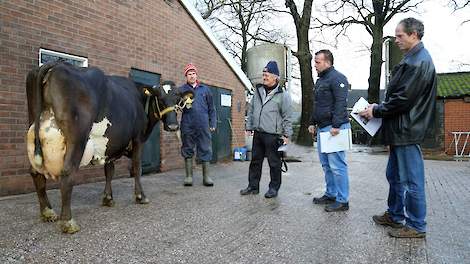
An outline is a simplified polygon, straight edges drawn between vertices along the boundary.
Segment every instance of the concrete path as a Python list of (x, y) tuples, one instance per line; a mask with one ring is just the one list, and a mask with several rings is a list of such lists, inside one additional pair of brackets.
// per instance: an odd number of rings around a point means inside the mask
[[(374, 154), (363, 152), (349, 152), (348, 157), (350, 168), (350, 211), (338, 213), (326, 213), (321, 206), (311, 204), (313, 196), (321, 194), (324, 186), (323, 175), (316, 153), (312, 148), (296, 147), (289, 153), (303, 161), (289, 164), (289, 172), (283, 176), (283, 184), (278, 198), (270, 200), (264, 198), (269, 176), (266, 162), (263, 174), (261, 193), (255, 196), (240, 196), (238, 190), (247, 186), (248, 162), (237, 162), (213, 165), (212, 172), (216, 175), (215, 188), (202, 187), (201, 169), (196, 170), (195, 187), (182, 187), (183, 170), (176, 170), (160, 174), (146, 175), (143, 179), (144, 190), (152, 202), (147, 205), (136, 205), (133, 201), (133, 180), (129, 178), (113, 180), (113, 189), (116, 206), (112, 208), (100, 207), (104, 182), (82, 185), (74, 187), (72, 207), (74, 217), (83, 230), (73, 235), (63, 235), (55, 223), (42, 223), (39, 218), (36, 193), (0, 198), (0, 263), (470, 263), (470, 162), (440, 161), (426, 161), (428, 216), (428, 232), (426, 240), (410, 239), (394, 239), (387, 235), (388, 229), (374, 224), (371, 219), (371, 215), (381, 213), (386, 209), (387, 183), (384, 175), (387, 159), (386, 153)], [(60, 211), (60, 192), (51, 189), (48, 193), (56, 212)]]

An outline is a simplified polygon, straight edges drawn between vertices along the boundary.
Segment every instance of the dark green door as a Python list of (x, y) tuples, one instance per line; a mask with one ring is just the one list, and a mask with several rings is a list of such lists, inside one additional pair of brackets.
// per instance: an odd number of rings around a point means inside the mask
[[(144, 145), (143, 149), (142, 158), (142, 173), (158, 172), (160, 169), (160, 122), (158, 122), (153, 129), (153, 131)], [(155, 73), (135, 69), (131, 69), (130, 73), (130, 77), (135, 83), (147, 86), (152, 86), (160, 83), (160, 75)]]
[(212, 145), (213, 155), (212, 162), (214, 163), (220, 160), (227, 159), (231, 159), (232, 154), (231, 149), (231, 137), (232, 133), (230, 123), (231, 125), (231, 107), (232, 109), (231, 91), (227, 89), (221, 88), (210, 87), (212, 94), (216, 110), (217, 116), (217, 127), (216, 131), (212, 135)]

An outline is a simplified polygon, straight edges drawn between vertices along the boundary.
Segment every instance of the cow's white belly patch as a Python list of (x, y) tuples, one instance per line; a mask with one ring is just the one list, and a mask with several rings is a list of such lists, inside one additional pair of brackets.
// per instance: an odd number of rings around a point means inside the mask
[[(36, 165), (34, 161), (34, 124), (30, 126), (27, 135), (27, 147), (28, 157), (33, 169), (51, 179), (56, 180), (60, 177), (64, 166), (64, 161), (66, 150), (66, 140), (62, 132), (56, 123), (53, 111), (49, 109), (45, 111), (41, 114), (39, 134), (43, 155), (43, 162), (42, 166)], [(93, 124), (85, 150), (80, 163), (80, 167), (88, 165), (91, 161), (94, 164), (104, 164), (106, 159), (105, 153), (107, 144), (109, 139), (104, 136), (106, 130), (111, 124), (107, 118), (104, 118), (101, 122)]]
[(98, 123), (94, 123), (92, 128), (90, 132), (89, 138), (81, 161), (80, 166), (87, 166), (91, 160), (93, 164), (98, 164), (102, 165), (106, 162), (106, 157), (105, 153), (107, 148), (107, 144), (109, 140), (108, 138), (104, 136), (105, 133), (108, 127), (112, 126), (111, 125), (110, 121), (105, 117), (102, 121)]

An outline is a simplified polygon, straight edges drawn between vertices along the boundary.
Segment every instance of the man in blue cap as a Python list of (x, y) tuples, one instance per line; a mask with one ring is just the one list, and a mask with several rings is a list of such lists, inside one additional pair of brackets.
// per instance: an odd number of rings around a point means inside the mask
[(252, 158), (249, 169), (249, 182), (248, 187), (240, 191), (240, 195), (258, 194), (264, 157), (268, 158), (271, 180), (269, 184), (269, 189), (264, 196), (267, 198), (272, 198), (277, 196), (281, 183), (281, 161), (280, 156), (277, 150), (283, 144), (287, 144), (292, 134), (292, 127), (291, 120), (292, 110), (291, 106), (292, 104), (290, 95), (279, 85), (279, 70), (276, 61), (269, 61), (263, 71), (263, 85), (257, 86), (248, 111), (248, 117), (246, 125), (246, 133), (250, 135), (254, 133), (253, 139)]

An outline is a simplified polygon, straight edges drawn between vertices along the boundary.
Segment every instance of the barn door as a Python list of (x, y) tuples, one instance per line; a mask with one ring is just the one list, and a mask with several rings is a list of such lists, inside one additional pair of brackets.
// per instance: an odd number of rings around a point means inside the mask
[(214, 163), (220, 160), (227, 159), (231, 159), (231, 135), (232, 135), (230, 123), (231, 121), (231, 111), (232, 107), (231, 102), (231, 91), (227, 89), (221, 88), (210, 87), (212, 94), (216, 110), (217, 116), (217, 127), (216, 131), (212, 135), (212, 147), (213, 155), (212, 162)]
[[(160, 122), (158, 122), (153, 129), (151, 134), (144, 145), (143, 149), (142, 158), (142, 173), (147, 173), (156, 172), (160, 170)], [(131, 69), (129, 74), (131, 79), (137, 84), (145, 85), (150, 87), (156, 84), (160, 84), (160, 75), (155, 73), (140, 70), (136, 69)]]

